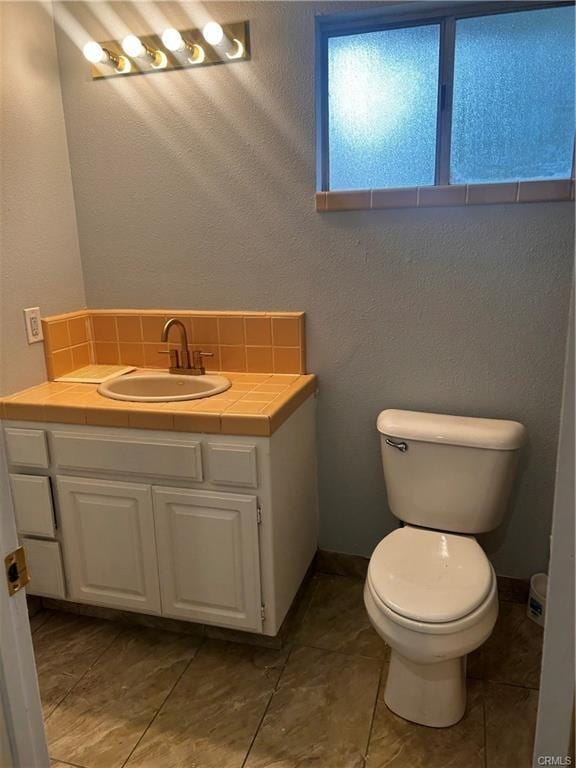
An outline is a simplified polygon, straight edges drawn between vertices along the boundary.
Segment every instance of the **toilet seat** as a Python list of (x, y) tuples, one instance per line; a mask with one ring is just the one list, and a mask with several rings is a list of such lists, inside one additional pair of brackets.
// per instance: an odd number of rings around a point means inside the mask
[(392, 532), (379, 543), (371, 558), (368, 571), (368, 583), (375, 597), (401, 620), (427, 625), (438, 625), (458, 621), (473, 613), (487, 600), (494, 588), (495, 579), (492, 567), (482, 549), (473, 537), (407, 526)]

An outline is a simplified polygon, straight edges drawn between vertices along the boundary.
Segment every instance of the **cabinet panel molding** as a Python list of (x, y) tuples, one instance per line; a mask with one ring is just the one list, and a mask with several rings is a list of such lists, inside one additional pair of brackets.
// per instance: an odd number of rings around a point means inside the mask
[(258, 484), (256, 446), (248, 444), (207, 443), (209, 479), (215, 484), (242, 486), (256, 488)]
[(257, 504), (256, 496), (193, 490), (153, 487), (154, 508), (163, 615), (260, 632), (262, 627)]
[(46, 469), (49, 465), (49, 456), (45, 433), (43, 430), (31, 429), (12, 428), (6, 427), (5, 433), (8, 461), (10, 465)]
[(61, 468), (144, 475), (173, 477), (196, 481), (202, 481), (202, 460), (200, 442), (166, 438), (160, 439), (150, 439), (120, 435), (91, 433), (75, 433), (54, 431), (52, 435), (55, 463)]
[(30, 580), (26, 588), (26, 594), (59, 599), (65, 599), (66, 593), (60, 548), (59, 542), (47, 541), (23, 537), (22, 544), (25, 550)]
[(54, 538), (55, 534), (54, 512), (50, 482), (50, 478), (32, 475), (10, 474), (10, 483), (18, 533), (26, 535)]
[(161, 613), (151, 493), (149, 485), (80, 478), (57, 477), (57, 482), (66, 568), (70, 600), (157, 614)]

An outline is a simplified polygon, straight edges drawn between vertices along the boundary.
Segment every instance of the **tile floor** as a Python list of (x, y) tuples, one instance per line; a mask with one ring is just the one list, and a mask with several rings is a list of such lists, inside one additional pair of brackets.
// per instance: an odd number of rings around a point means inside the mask
[(482, 650), (470, 658), (468, 707), (465, 718), (451, 729), (435, 730), (407, 723), (387, 710), (382, 697), (389, 650), (368, 625), (362, 602), (362, 580), (320, 574), (312, 580), (296, 616), (284, 650), (274, 650), (132, 626), (91, 618), (45, 611), (32, 619), (40, 684), (53, 767), (74, 766), (86, 768), (300, 768), (529, 768), (537, 704), (542, 631), (525, 617), (523, 605), (503, 603), (497, 628)]

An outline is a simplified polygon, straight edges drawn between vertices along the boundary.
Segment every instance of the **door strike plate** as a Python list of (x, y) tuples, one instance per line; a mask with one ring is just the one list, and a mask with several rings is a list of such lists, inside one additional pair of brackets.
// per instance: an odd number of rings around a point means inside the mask
[(24, 547), (21, 546), (9, 554), (5, 558), (5, 571), (9, 594), (11, 597), (28, 584), (30, 580), (25, 553)]

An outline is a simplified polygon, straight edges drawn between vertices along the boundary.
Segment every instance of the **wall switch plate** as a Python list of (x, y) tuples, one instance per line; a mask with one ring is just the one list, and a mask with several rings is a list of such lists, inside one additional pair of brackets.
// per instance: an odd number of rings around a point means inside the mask
[(43, 334), (39, 307), (33, 307), (24, 309), (26, 328), (28, 343), (31, 344), (43, 341)]

